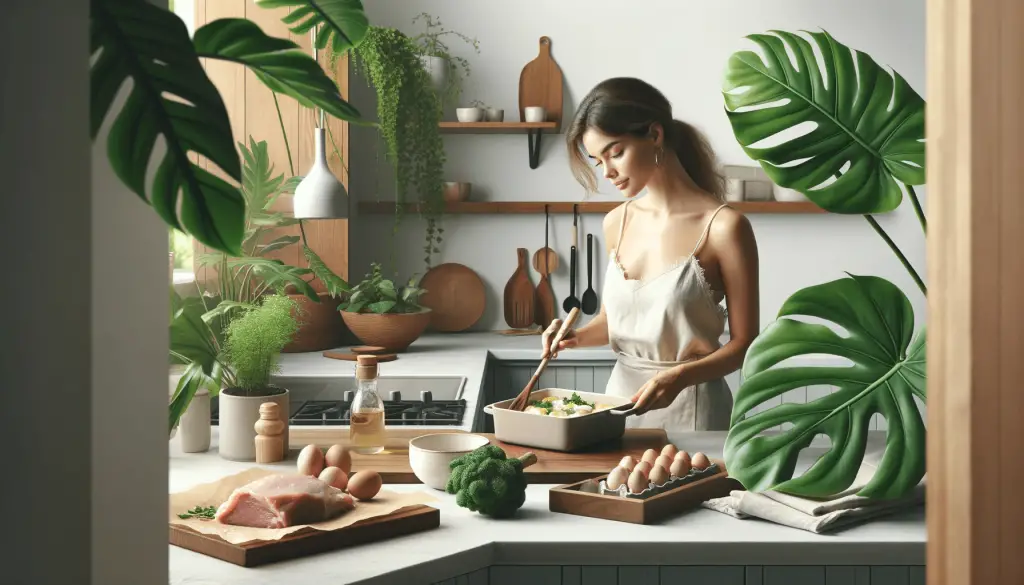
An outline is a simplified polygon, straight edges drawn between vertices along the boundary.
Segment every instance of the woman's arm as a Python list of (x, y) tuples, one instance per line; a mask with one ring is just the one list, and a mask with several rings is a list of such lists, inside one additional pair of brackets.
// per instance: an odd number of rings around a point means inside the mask
[(719, 379), (741, 368), (747, 351), (759, 331), (759, 262), (755, 237), (748, 220), (738, 212), (721, 213), (713, 225), (710, 237), (716, 242), (715, 249), (728, 303), (730, 340), (719, 349), (704, 357), (666, 370), (656, 375), (633, 396), (638, 412), (667, 407), (683, 389), (712, 380)]

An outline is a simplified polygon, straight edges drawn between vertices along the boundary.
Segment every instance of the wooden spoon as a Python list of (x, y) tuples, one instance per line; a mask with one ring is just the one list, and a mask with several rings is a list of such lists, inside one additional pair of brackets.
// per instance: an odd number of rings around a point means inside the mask
[[(552, 356), (548, 355), (547, 357), (543, 358), (534, 374), (531, 378), (528, 383), (508, 407), (509, 410), (523, 411), (529, 402), (529, 397), (533, 388), (537, 383), (541, 375), (546, 368)], [(579, 316), (580, 312), (579, 308), (573, 307), (569, 312), (565, 320), (551, 342), (551, 346), (557, 346), (558, 342), (562, 340), (567, 333), (574, 325)]]
[[(541, 274), (541, 278), (536, 288), (534, 303), (534, 323), (545, 328), (555, 317), (555, 298), (548, 276), (557, 266), (557, 254), (548, 245), (548, 226), (549, 218), (547, 205), (545, 205), (545, 247), (536, 252), (533, 258), (534, 268)], [(550, 261), (554, 257), (554, 262)]]

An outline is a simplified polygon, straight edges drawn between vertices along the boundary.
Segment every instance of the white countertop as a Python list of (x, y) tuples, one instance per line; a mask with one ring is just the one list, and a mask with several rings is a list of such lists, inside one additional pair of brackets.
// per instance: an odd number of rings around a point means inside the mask
[[(714, 511), (698, 509), (655, 525), (638, 525), (550, 512), (548, 506), (549, 485), (528, 485), (526, 503), (513, 520), (494, 520), (456, 506), (453, 496), (419, 485), (387, 485), (393, 491), (427, 491), (439, 499), (431, 504), (441, 510), (441, 527), (426, 532), (254, 568), (244, 568), (170, 545), (170, 583), (177, 585), (279, 585), (313, 585), (353, 583), (393, 584), (434, 583), (496, 564), (613, 565), (833, 565), (923, 565), (925, 561), (926, 533), (923, 507), (881, 519), (831, 535), (819, 535), (758, 520), (738, 520)], [(211, 449), (203, 454), (182, 454), (176, 440), (170, 443), (170, 492), (177, 492), (257, 465), (223, 460), (217, 454), (216, 428)], [(669, 436), (674, 445), (720, 458), (725, 433), (689, 433)], [(820, 450), (806, 449), (798, 469), (803, 469), (821, 454)], [(873, 449), (884, 444), (884, 433), (873, 433), (868, 442)], [(273, 469), (293, 468), (294, 461), (262, 467)]]

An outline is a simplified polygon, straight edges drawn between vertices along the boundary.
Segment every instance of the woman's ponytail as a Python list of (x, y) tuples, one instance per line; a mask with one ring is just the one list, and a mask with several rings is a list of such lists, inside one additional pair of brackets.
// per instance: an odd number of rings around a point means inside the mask
[(702, 189), (719, 199), (724, 201), (726, 186), (725, 178), (719, 171), (715, 154), (705, 136), (693, 126), (677, 119), (673, 119), (670, 127), (667, 132), (667, 141), (691, 179)]

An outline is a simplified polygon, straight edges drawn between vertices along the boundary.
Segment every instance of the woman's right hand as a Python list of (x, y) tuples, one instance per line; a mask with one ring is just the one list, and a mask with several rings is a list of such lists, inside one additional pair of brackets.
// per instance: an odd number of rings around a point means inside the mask
[(570, 328), (558, 343), (556, 348), (553, 344), (554, 338), (564, 322), (560, 319), (554, 319), (542, 334), (542, 359), (549, 356), (553, 359), (557, 357), (558, 352), (562, 350), (577, 347), (578, 343), (578, 339), (575, 329)]

